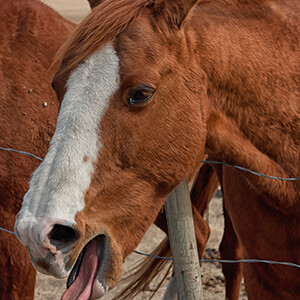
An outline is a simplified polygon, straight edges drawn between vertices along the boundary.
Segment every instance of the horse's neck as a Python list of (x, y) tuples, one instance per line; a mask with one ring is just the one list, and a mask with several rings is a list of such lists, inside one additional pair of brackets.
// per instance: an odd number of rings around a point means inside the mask
[[(216, 94), (210, 92), (210, 116), (207, 123), (208, 124), (207, 153), (216, 158), (225, 162), (245, 167), (259, 173), (280, 177), (294, 177), (299, 176), (299, 131), (299, 115), (297, 121), (297, 111), (295, 103), (291, 105), (294, 109), (289, 108), (289, 101), (284, 102), (285, 97), (281, 98), (283, 103), (272, 98), (270, 93), (264, 93), (261, 90), (261, 97), (255, 98), (255, 91), (244, 92), (219, 90)], [(242, 173), (242, 176), (247, 177), (248, 181), (252, 184), (263, 194), (265, 194), (267, 199), (272, 199), (270, 205), (274, 205), (278, 208), (287, 206), (288, 198), (293, 212), (294, 206), (299, 200), (299, 182), (288, 182), (273, 180)], [(240, 82), (241, 90), (249, 88), (245, 83)], [(288, 95), (292, 102), (296, 98), (289, 94)], [(273, 101), (277, 103), (278, 107), (274, 106)], [(274, 204), (278, 199), (278, 203)], [(266, 97), (268, 94), (270, 98)]]
[[(241, 95), (232, 91), (233, 92), (218, 91), (218, 94), (210, 93), (210, 112), (207, 124), (207, 130), (208, 134), (207, 139), (206, 152), (211, 156), (219, 160), (244, 167), (260, 173), (280, 177), (294, 177), (299, 176), (299, 149), (297, 145), (299, 142), (299, 133), (297, 134), (299, 126), (299, 117), (296, 121), (296, 112), (292, 110), (288, 111), (286, 102), (284, 108), (281, 103), (281, 111), (277, 111), (269, 102), (274, 100), (263, 97), (251, 100), (250, 95), (255, 95), (250, 91)], [(291, 213), (294, 209), (297, 202), (299, 203), (299, 182), (286, 182), (259, 177), (246, 173), (241, 173), (241, 175), (247, 178), (248, 182), (254, 185), (260, 192), (266, 196), (266, 201), (270, 200), (269, 205), (274, 206), (278, 208), (282, 207), (287, 208), (287, 203), (290, 203)]]
[[(294, 175), (300, 171), (298, 166), (293, 161), (299, 161), (299, 157), (297, 141), (299, 142), (299, 117), (298, 106), (299, 97), (297, 90), (299, 71), (296, 66), (299, 65), (299, 57), (294, 49), (298, 47), (297, 37), (300, 33), (296, 26), (299, 21), (287, 22), (274, 12), (274, 16), (267, 11), (265, 15), (256, 18), (254, 12), (252, 18), (246, 18), (241, 11), (241, 18), (232, 17), (229, 10), (225, 7), (223, 15), (213, 15), (214, 11), (218, 12), (217, 8), (205, 8), (203, 13), (199, 8), (199, 16), (195, 17), (194, 30), (199, 37), (195, 47), (199, 58), (199, 68), (203, 69), (208, 79), (207, 93), (211, 107), (222, 113), (233, 122), (243, 136), (262, 152), (282, 166), (286, 172), (290, 172), (290, 176)], [(290, 25), (294, 22), (294, 26)]]
[[(260, 151), (282, 166), (285, 171), (291, 176), (295, 176), (299, 171), (299, 165), (295, 164), (295, 161), (299, 161), (299, 150), (297, 145), (299, 144), (299, 115), (297, 116), (296, 96), (288, 92), (284, 95), (274, 92), (274, 94), (270, 91), (262, 90), (263, 86), (258, 83), (256, 91), (247, 90), (250, 86), (241, 81), (240, 86), (241, 91), (221, 89), (210, 94), (210, 99), (212, 106), (216, 110), (224, 115), (235, 127), (243, 137), (249, 141)], [(255, 76), (254, 74), (249, 76)]]
[[(284, 36), (281, 31), (287, 30), (284, 23), (274, 21), (270, 29), (265, 26), (266, 20), (240, 20), (224, 17), (224, 23), (212, 21), (210, 17), (212, 31), (201, 34), (201, 42), (196, 46), (200, 48), (200, 65), (208, 76), (208, 94), (210, 106), (210, 116), (208, 120), (208, 132), (206, 152), (212, 156), (229, 163), (240, 165), (258, 172), (279, 177), (294, 177), (299, 175), (299, 151), (298, 147), (299, 139), (299, 116), (297, 112), (296, 77), (296, 67), (298, 59), (293, 48), (298, 32), (290, 32)], [(287, 207), (287, 198), (291, 208), (299, 199), (299, 183), (295, 183), (271, 180), (243, 173), (251, 183), (255, 185), (267, 199), (273, 199), (270, 204), (279, 207)], [(198, 26), (204, 25), (199, 21)]]

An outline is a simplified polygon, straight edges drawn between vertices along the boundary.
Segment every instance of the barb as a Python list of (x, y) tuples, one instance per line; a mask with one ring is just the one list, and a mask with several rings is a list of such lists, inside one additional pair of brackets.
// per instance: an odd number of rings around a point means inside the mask
[[(300, 268), (300, 265), (294, 263), (286, 262), (281, 262), (269, 260), (250, 259), (232, 260), (224, 260), (220, 259), (220, 260), (215, 259), (205, 260), (207, 259), (203, 259), (198, 261), (201, 263), (247, 263), (263, 263), (280, 265), (289, 266)], [(174, 260), (171, 258), (173, 257), (165, 257), (148, 254), (136, 250), (132, 251), (137, 254), (153, 258), (158, 259), (162, 259), (170, 261)]]
[[(217, 164), (226, 166), (238, 169), (255, 175), (267, 178), (284, 181), (291, 181), (300, 180), (300, 177), (285, 178), (272, 176), (267, 175), (259, 173), (256, 172), (243, 167), (232, 165), (230, 165), (230, 164), (218, 161), (214, 161), (202, 160), (201, 162), (209, 164)], [(13, 149), (0, 147), (0, 150), (13, 152), (21, 154), (24, 154), (35, 158), (41, 161), (43, 160), (43, 159), (33, 154), (27, 152), (15, 150)]]

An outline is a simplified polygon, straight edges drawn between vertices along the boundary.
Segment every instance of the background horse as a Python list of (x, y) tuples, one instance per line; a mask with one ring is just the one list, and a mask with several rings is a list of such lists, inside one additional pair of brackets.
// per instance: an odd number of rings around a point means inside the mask
[[(35, 0), (14, 0), (10, 1), (0, 0), (0, 8), (0, 83), (1, 87), (0, 96), (0, 143), (1, 147), (12, 148), (31, 152), (44, 157), (55, 128), (56, 119), (59, 104), (50, 85), (54, 69), (48, 71), (55, 53), (62, 44), (68, 34), (73, 27), (71, 23), (67, 21), (47, 6)], [(25, 248), (21, 247), (16, 237), (0, 231), (0, 299), (33, 299), (35, 279), (35, 271), (32, 266)], [(21, 206), (22, 198), (27, 189), (30, 176), (39, 163), (36, 159), (17, 154), (0, 151), (0, 226), (13, 230), (15, 217)]]
[[(182, 1), (106, 0), (93, 2), (94, 10), (80, 25), (61, 51), (63, 59), (53, 83), (59, 98), (62, 102), (56, 130), (46, 157), (34, 174), (15, 225), (17, 235), (30, 252), (33, 263), (38, 270), (62, 278), (70, 272), (67, 289), (62, 299), (84, 299), (101, 296), (119, 280), (123, 260), (136, 246), (160, 210), (166, 197), (176, 185), (186, 178), (192, 178), (198, 170), (204, 156), (249, 168), (257, 172), (280, 177), (292, 177), (299, 173), (299, 149), (298, 72), (299, 58), (296, 51), (298, 45), (300, 4), (296, 1), (272, 1), (216, 1), (212, 2)], [(299, 262), (299, 182), (277, 181), (222, 167), (216, 169), (225, 195), (226, 241), (222, 243), (221, 249), (233, 248), (235, 257), (258, 258)], [(299, 271), (281, 266), (254, 264), (242, 267), (249, 299), (294, 299), (299, 297)], [(241, 266), (224, 268), (224, 272), (230, 275), (232, 284), (230, 298), (235, 300), (241, 277)]]

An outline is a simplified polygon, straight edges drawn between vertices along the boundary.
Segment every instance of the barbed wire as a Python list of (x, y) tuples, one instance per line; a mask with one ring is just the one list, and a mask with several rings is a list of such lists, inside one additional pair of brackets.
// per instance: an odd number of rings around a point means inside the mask
[[(300, 265), (294, 263), (286, 262), (281, 262), (269, 260), (251, 259), (232, 260), (214, 259), (202, 259), (198, 261), (201, 263), (265, 263), (270, 264), (290, 266), (300, 268)], [(226, 166), (231, 167), (259, 176), (277, 180), (299, 180), (300, 177), (288, 178), (284, 178), (272, 176), (267, 175), (259, 173), (253, 171), (239, 166), (231, 165), (227, 163), (216, 161), (212, 161), (204, 160), (200, 162), (211, 164), (218, 164)], [(0, 147), (0, 150), (12, 152), (27, 155), (42, 161), (43, 159), (35, 155), (28, 152), (7, 148)], [(139, 255), (145, 256), (157, 259), (162, 259), (172, 261), (172, 257), (165, 257), (144, 253), (137, 250), (132, 251)], [(16, 235), (15, 232), (8, 230), (4, 228), (0, 227), (0, 231)]]

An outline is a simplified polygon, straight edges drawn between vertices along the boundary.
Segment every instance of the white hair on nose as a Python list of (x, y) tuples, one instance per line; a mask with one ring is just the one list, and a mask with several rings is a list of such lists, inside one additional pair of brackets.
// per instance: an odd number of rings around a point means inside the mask
[(42, 218), (64, 220), (70, 224), (74, 221), (76, 213), (84, 208), (84, 195), (89, 187), (94, 169), (93, 165), (102, 147), (99, 128), (101, 120), (108, 106), (111, 97), (119, 87), (119, 59), (111, 42), (78, 66), (72, 73), (67, 83), (67, 91), (63, 100), (58, 119), (56, 131), (51, 142), (49, 150), (44, 160), (35, 172), (30, 183), (30, 188), (25, 196), (16, 229), (22, 237), (22, 242), (26, 242), (20, 232), (22, 228), (22, 220), (26, 220), (33, 224)]

